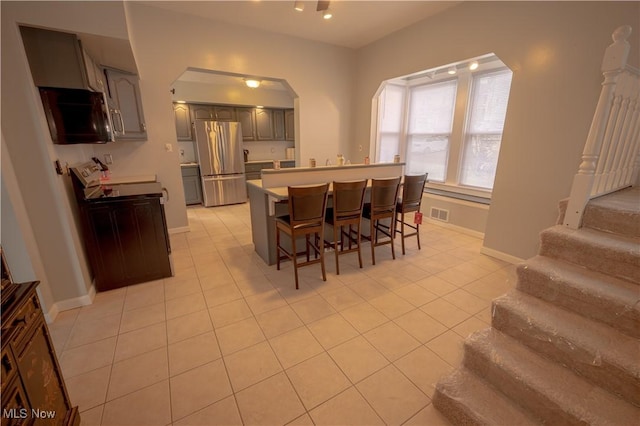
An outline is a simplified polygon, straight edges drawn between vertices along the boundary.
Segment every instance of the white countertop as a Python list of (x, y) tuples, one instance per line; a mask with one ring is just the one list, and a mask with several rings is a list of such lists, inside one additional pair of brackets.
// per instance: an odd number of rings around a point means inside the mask
[(154, 182), (157, 180), (156, 175), (140, 175), (136, 176), (111, 176), (106, 179), (100, 179), (101, 184), (114, 184), (112, 185), (121, 184), (133, 183)]

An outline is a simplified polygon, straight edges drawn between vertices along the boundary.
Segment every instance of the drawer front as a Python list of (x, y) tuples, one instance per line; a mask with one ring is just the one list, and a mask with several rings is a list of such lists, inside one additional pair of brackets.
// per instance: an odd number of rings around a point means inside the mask
[(0, 360), (0, 369), (1, 375), (2, 393), (4, 394), (6, 386), (11, 377), (15, 375), (17, 371), (17, 365), (14, 358), (9, 346), (7, 346), (2, 350), (2, 354)]
[(35, 291), (25, 302), (15, 314), (11, 316), (7, 324), (2, 325), (7, 328), (2, 330), (5, 336), (10, 331), (14, 337), (14, 342), (19, 342), (24, 339), (25, 335), (33, 323), (38, 319), (41, 314), (41, 311), (38, 299)]

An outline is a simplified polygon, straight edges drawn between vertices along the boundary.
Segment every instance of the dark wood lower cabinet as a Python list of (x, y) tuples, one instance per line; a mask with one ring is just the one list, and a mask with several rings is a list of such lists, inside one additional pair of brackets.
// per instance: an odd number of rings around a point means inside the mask
[(134, 199), (95, 201), (84, 205), (85, 236), (87, 240), (87, 250), (94, 273), (97, 291), (103, 291), (133, 284), (171, 276), (169, 253), (170, 249), (164, 212), (159, 197), (139, 197)]
[(36, 291), (39, 281), (21, 284), (11, 284), (3, 289), (2, 306), (2, 349), (1, 362), (2, 382), (1, 386), (2, 402), (2, 410), (1, 425), (56, 425), (75, 426), (80, 424), (80, 418), (77, 407), (72, 407), (56, 356), (54, 348), (40, 305)]

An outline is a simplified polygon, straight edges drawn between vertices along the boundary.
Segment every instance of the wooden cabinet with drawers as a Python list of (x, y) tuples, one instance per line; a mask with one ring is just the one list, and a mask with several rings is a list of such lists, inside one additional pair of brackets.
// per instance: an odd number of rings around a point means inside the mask
[(38, 281), (20, 284), (8, 283), (2, 287), (2, 322), (1, 326), (2, 338), (1, 367), (2, 425), (80, 425), (80, 418), (77, 407), (72, 407), (51, 339), (36, 292)]

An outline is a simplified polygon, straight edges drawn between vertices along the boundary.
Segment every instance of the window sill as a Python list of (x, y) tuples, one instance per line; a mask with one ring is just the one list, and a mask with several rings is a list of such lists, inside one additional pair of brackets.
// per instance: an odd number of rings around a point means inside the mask
[(476, 203), (487, 205), (491, 205), (491, 192), (456, 186), (433, 183), (427, 183), (424, 190), (425, 193), (466, 201)]

